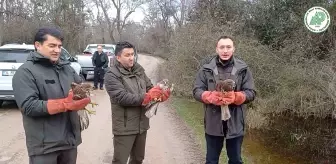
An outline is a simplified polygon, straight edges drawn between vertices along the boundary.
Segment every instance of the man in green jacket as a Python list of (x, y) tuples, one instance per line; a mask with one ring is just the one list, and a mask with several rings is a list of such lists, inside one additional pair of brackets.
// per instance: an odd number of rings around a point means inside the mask
[(112, 112), (112, 128), (114, 136), (113, 141), (114, 149), (113, 164), (126, 164), (129, 156), (130, 156), (130, 164), (141, 164), (144, 159), (145, 153), (146, 135), (149, 128), (149, 120), (145, 115), (146, 110), (144, 107), (151, 101), (157, 98), (161, 98), (162, 101), (166, 101), (170, 95), (170, 90), (164, 91), (158, 87), (154, 87), (149, 78), (146, 76), (144, 68), (139, 64), (134, 61), (134, 46), (127, 42), (121, 42), (116, 45), (115, 52), (116, 57), (112, 60), (114, 60), (110, 70), (105, 74), (105, 87), (110, 97)]
[(65, 61), (60, 57), (63, 38), (61, 34), (57, 29), (51, 28), (42, 28), (36, 33), (34, 42), (36, 51), (31, 53), (26, 62), (18, 69), (13, 78), (13, 89), (16, 102), (22, 113), (27, 146), (30, 164), (75, 164), (77, 157), (77, 146), (82, 143), (79, 117), (76, 111), (82, 109), (90, 102), (89, 98), (76, 101), (72, 100), (73, 94), (70, 88), (72, 82), (80, 83), (81, 79), (70, 65), (70, 61)]

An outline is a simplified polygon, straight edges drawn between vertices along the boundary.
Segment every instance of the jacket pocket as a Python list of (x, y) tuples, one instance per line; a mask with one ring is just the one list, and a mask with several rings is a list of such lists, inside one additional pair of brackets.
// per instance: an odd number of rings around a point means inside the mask
[(44, 137), (43, 142), (45, 148), (49, 148), (66, 146), (71, 144), (70, 140), (75, 138), (74, 134), (70, 131), (71, 127), (68, 126), (72, 126), (68, 115), (67, 113), (61, 113), (47, 118), (44, 122), (44, 128), (43, 133)]
[(103, 62), (107, 62), (106, 61), (105, 55), (101, 55), (100, 58), (101, 56), (101, 61)]
[(216, 86), (215, 81), (213, 78), (209, 78), (208, 81), (208, 91), (212, 91), (215, 90), (215, 84)]
[(238, 75), (234, 77), (236, 77), (236, 84), (235, 91), (241, 91), (241, 88), (243, 83), (244, 77), (245, 75), (243, 74), (247, 73), (243, 70), (241, 71), (237, 74)]
[(35, 150), (39, 148), (36, 147), (43, 147), (43, 139), (45, 138), (44, 125), (44, 119), (35, 119), (31, 117), (27, 116), (23, 116), (23, 125), (26, 130), (25, 132), (26, 136), (26, 140), (28, 148), (28, 151), (32, 152), (32, 151), (36, 152), (41, 150)]

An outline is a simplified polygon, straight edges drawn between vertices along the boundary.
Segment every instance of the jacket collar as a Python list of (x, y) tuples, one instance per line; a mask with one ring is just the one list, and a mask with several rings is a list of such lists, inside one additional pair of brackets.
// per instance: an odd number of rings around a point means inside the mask
[[(209, 70), (213, 70), (211, 71), (217, 70), (218, 57), (217, 56), (219, 55), (217, 55), (213, 57), (212, 58), (208, 63), (203, 65), (203, 68)], [(232, 57), (233, 63), (233, 68), (234, 66), (236, 70), (237, 69), (238, 72), (243, 69), (247, 68), (247, 64), (243, 61), (234, 56)]]
[(136, 62), (132, 68), (130, 69), (132, 70), (129, 70), (122, 66), (120, 62), (115, 58), (117, 57), (113, 58), (113, 62), (115, 63), (115, 67), (117, 67), (117, 68), (120, 72), (121, 74), (126, 75), (140, 75), (142, 71), (143, 73), (144, 69), (140, 64)]
[(54, 63), (50, 62), (50, 59), (40, 54), (39, 52), (36, 51), (32, 52), (31, 52), (27, 59), (27, 61), (31, 61), (35, 63), (40, 63), (46, 65), (60, 67), (64, 67), (62, 66), (70, 64), (70, 62), (66, 60), (61, 57), (59, 58), (58, 63), (57, 61), (54, 65)]
[(216, 61), (217, 66), (228, 67), (233, 65), (234, 63), (233, 56), (230, 56), (232, 57), (228, 60), (224, 61), (223, 60), (219, 58), (219, 56), (216, 57), (217, 63)]

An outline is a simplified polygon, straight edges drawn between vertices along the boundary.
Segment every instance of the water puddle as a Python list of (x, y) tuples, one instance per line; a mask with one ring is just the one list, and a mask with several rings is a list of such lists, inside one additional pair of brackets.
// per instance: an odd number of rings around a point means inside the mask
[(248, 132), (245, 136), (243, 143), (243, 153), (248, 159), (249, 164), (307, 164), (308, 162), (302, 159), (299, 159), (299, 157), (293, 157), (287, 156), (281, 153), (279, 152), (281, 151), (272, 150), (269, 145), (268, 145), (259, 139), (258, 140), (258, 136), (255, 135)]
[(315, 163), (322, 164), (330, 164), (335, 163), (336, 157), (336, 120), (329, 118), (320, 119), (311, 117), (305, 118), (289, 115), (284, 115), (271, 118), (272, 122), (268, 127), (261, 130), (250, 130), (248, 131), (243, 144), (244, 152), (254, 163), (261, 164), (315, 164)]

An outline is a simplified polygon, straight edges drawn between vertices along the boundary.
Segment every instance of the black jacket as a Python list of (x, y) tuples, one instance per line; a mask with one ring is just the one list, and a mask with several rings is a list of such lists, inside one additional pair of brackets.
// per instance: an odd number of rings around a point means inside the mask
[(101, 56), (100, 54), (99, 56), (98, 51), (95, 51), (94, 55), (93, 53), (92, 62), (93, 66), (97, 67), (96, 66), (96, 62), (95, 62), (97, 57), (100, 57), (102, 63), (103, 63), (105, 64), (101, 67), (106, 68), (108, 67), (109, 59), (106, 53), (102, 52)]
[(26, 136), (26, 143), (29, 156), (34, 155), (39, 155), (61, 150), (71, 149), (77, 147), (82, 142), (80, 130), (79, 117), (76, 111), (60, 113), (59, 114), (51, 115), (47, 112), (47, 100), (52, 99), (65, 98), (68, 94), (72, 82), (81, 82), (81, 78), (76, 73), (74, 69), (70, 66), (70, 62), (60, 59), (59, 64), (52, 64), (47, 58), (36, 52), (32, 52), (25, 63), (18, 69), (13, 78), (13, 86), (14, 94), (17, 104), (21, 111), (23, 116), (23, 124)]

